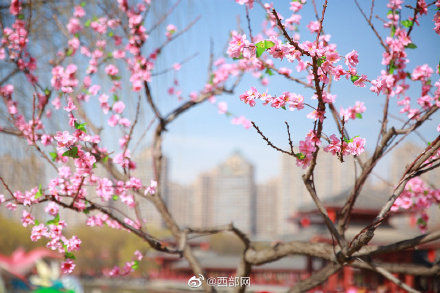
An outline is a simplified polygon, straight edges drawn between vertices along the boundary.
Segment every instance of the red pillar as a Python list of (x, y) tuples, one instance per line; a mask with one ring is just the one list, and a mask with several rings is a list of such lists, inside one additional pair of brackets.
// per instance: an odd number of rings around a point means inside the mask
[(405, 275), (405, 282), (408, 286), (413, 287), (414, 283), (414, 276), (412, 275)]
[(336, 290), (338, 283), (338, 273), (334, 274), (329, 277), (326, 290), (331, 291)]
[[(393, 282), (389, 281), (390, 287), (390, 289), (391, 293), (395, 293), (399, 292), (399, 289), (397, 285)], [(399, 278), (398, 274), (392, 274), (397, 278)]]
[(344, 276), (344, 288), (349, 288), (353, 283), (353, 269), (351, 267), (345, 266), (343, 270)]

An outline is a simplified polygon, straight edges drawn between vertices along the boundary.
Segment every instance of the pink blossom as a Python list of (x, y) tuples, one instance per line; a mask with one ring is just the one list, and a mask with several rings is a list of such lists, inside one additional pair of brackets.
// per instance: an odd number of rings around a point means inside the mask
[(105, 71), (108, 75), (113, 76), (117, 75), (118, 73), (118, 68), (115, 66), (111, 64), (110, 64), (105, 67)]
[(112, 109), (115, 113), (121, 114), (124, 110), (125, 109), (125, 105), (122, 101), (118, 101), (113, 104)]
[(317, 21), (311, 21), (307, 26), (307, 28), (311, 31), (309, 32), (316, 33), (320, 30), (320, 23)]
[(9, 10), (12, 15), (18, 15), (20, 13), (21, 9), (21, 5), (19, 0), (11, 0), (11, 2)]
[(173, 68), (175, 71), (179, 71), (181, 68), (181, 64), (177, 63), (175, 63), (174, 65), (173, 63)]
[(45, 212), (52, 216), (56, 216), (57, 215), (59, 211), (59, 207), (56, 203), (52, 202), (50, 202), (47, 206), (46, 205)]
[(67, 23), (67, 28), (70, 33), (73, 34), (74, 34), (82, 30), (82, 25), (81, 27), (80, 20), (78, 18), (72, 17), (74, 18), (70, 18), (68, 25)]
[(433, 69), (428, 66), (427, 64), (422, 64), (424, 65), (418, 66), (416, 67), (411, 75), (413, 80), (428, 80), (433, 73)]
[(175, 25), (171, 24), (169, 24), (166, 28), (166, 34), (167, 38), (171, 38), (172, 35), (177, 31), (177, 27)]
[(74, 251), (80, 250), (79, 249), (81, 244), (81, 240), (76, 236), (75, 235), (66, 241), (65, 242), (66, 246), (67, 244), (67, 249), (69, 252)]
[(250, 121), (243, 116), (238, 116), (240, 117), (234, 117), (231, 121), (232, 124), (238, 125), (242, 125), (245, 129), (250, 129), (248, 128), (252, 127), (251, 121)]
[(345, 56), (345, 62), (346, 64), (351, 66), (356, 67), (359, 61), (358, 60), (358, 55), (357, 51), (353, 50), (351, 52), (346, 55)]
[(240, 58), (243, 52), (244, 47), (249, 44), (247, 40), (246, 39), (246, 35), (242, 35), (235, 31), (232, 31), (231, 35), (231, 39), (227, 50), (227, 54), (232, 58)]
[(34, 218), (28, 211), (24, 210), (23, 209), (23, 213), (21, 218), (22, 224), (25, 228), (26, 227), (29, 225), (33, 225), (35, 223), (35, 219)]
[(61, 269), (63, 274), (68, 274), (72, 273), (75, 267), (75, 265), (71, 259), (66, 259), (61, 265)]
[(81, 17), (85, 16), (85, 12), (83, 8), (84, 7), (79, 6), (78, 4), (76, 7), (75, 5), (74, 12), (74, 16), (79, 18), (83, 18)]
[(145, 190), (145, 194), (148, 195), (146, 194), (151, 194), (151, 195), (156, 193), (157, 189), (157, 181), (153, 180), (151, 180), (150, 184)]
[(219, 102), (218, 105), (218, 112), (219, 114), (223, 114), (227, 113), (227, 110), (228, 106), (226, 102)]
[(6, 208), (10, 210), (11, 211), (15, 211), (17, 207), (17, 204), (16, 204), (12, 202), (9, 202), (6, 204)]
[(108, 125), (112, 127), (115, 127), (118, 123), (120, 119), (120, 116), (117, 114), (113, 114), (115, 115), (112, 115), (108, 121)]
[(75, 143), (76, 141), (75, 137), (71, 136), (68, 131), (64, 131), (62, 132), (57, 132), (55, 136), (54, 135), (55, 141), (56, 139), (58, 143), (57, 144), (58, 147), (68, 147)]
[(242, 5), (246, 5), (249, 9), (252, 9), (253, 7), (254, 0), (235, 0), (238, 4)]
[(363, 138), (358, 137), (354, 137), (352, 141), (348, 143), (348, 149), (347, 149), (352, 155), (356, 155), (357, 156), (364, 152), (364, 148), (366, 140)]
[(33, 227), (32, 229), (31, 236), (31, 240), (35, 242), (43, 237), (49, 237), (49, 232), (47, 228), (44, 224), (40, 224), (38, 225)]

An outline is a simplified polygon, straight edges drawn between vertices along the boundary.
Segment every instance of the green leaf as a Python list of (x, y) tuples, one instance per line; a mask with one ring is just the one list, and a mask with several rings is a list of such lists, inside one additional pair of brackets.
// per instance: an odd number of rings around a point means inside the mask
[(83, 211), (84, 215), (85, 213), (86, 215), (90, 213), (90, 209), (89, 208), (85, 208)]
[(47, 87), (44, 91), (44, 94), (47, 96), (49, 96), (51, 92)]
[(326, 60), (326, 57), (324, 56), (322, 57), (321, 57), (317, 60), (317, 64), (319, 68)]
[(109, 157), (108, 155), (104, 157), (103, 156), (102, 161), (105, 163), (108, 161)]
[(96, 163), (93, 163), (92, 167), (93, 169), (97, 168), (97, 167)]
[(359, 79), (360, 77), (357, 75), (352, 75), (350, 79), (351, 79), (352, 83), (353, 83)]
[(108, 52), (107, 55), (108, 58), (112, 58), (113, 56), (112, 52)]
[(91, 20), (90, 19), (86, 21), (84, 25), (86, 27), (90, 27), (91, 23)]
[(391, 37), (394, 37), (396, 31), (396, 27), (393, 25), (391, 27)]
[(397, 67), (395, 65), (394, 60), (391, 60), (390, 64), (389, 65), (389, 73), (392, 74), (394, 73), (395, 69), (397, 69)]
[(35, 199), (37, 199), (41, 197), (43, 195), (42, 190), (42, 186), (40, 183), (39, 186), (38, 190), (35, 195)]
[(269, 40), (265, 40), (264, 43), (265, 49), (268, 49), (274, 46), (275, 44), (275, 43)]
[(257, 47), (256, 52), (256, 57), (260, 57), (263, 53), (265, 50), (265, 48)]
[(306, 156), (302, 153), (301, 152), (294, 155), (298, 158), (298, 159), (303, 160)]
[(111, 32), (108, 32), (108, 37), (113, 37), (114, 36), (114, 32), (113, 31), (109, 31)]
[(267, 68), (265, 72), (266, 73), (270, 76), (274, 75), (273, 74), (272, 70), (269, 68)]
[(36, 218), (34, 222), (35, 226), (38, 226), (39, 224), (39, 222)]
[(413, 26), (414, 22), (409, 20), (403, 20), (402, 22), (401, 20), (401, 24), (405, 27), (408, 28), (412, 26)]
[(413, 43), (411, 43), (406, 46), (405, 47), (410, 49), (414, 49), (418, 47)]
[(86, 2), (84, 1), (80, 3), (81, 8), (82, 7), (85, 7), (86, 6)]
[(274, 46), (275, 44), (275, 43), (269, 40), (265, 40), (257, 43), (255, 45), (257, 49), (256, 50), (256, 56), (259, 57), (262, 55), (265, 50), (270, 48)]
[(356, 115), (356, 118), (360, 119), (364, 118), (363, 117), (361, 113), (356, 113), (355, 117)]
[(112, 198), (115, 202), (116, 201), (120, 198), (116, 195), (113, 195)]
[(23, 20), (25, 18), (23, 14), (19, 14), (17, 17), (18, 19)]
[(66, 56), (71, 56), (73, 53), (73, 49), (71, 48), (69, 48), (66, 53)]
[(422, 225), (420, 226), (425, 226), (426, 225), (426, 221), (424, 219), (420, 218), (417, 220), (417, 224)]
[(71, 252), (65, 252), (65, 253), (64, 257), (67, 259), (71, 259), (74, 260), (76, 259), (75, 255)]
[(136, 260), (134, 260), (132, 267), (133, 270), (137, 270), (139, 267), (139, 262)]
[(287, 110), (286, 107), (287, 106), (282, 106), (281, 108), (285, 110)]
[(84, 127), (88, 124), (86, 123), (77, 123), (75, 120), (74, 124), (74, 128), (84, 132), (86, 133), (86, 128)]
[(119, 97), (115, 94), (114, 93), (113, 98), (115, 102), (119, 100)]
[(62, 156), (65, 156), (75, 158), (79, 158), (78, 153), (78, 148), (75, 146), (73, 147), (62, 154)]
[(46, 222), (46, 225), (58, 225), (59, 223), (60, 218), (59, 214), (57, 214), (54, 219), (50, 220)]
[(113, 81), (118, 80), (122, 79), (121, 78), (121, 76), (119, 76), (111, 75), (110, 77)]
[(53, 162), (54, 161), (56, 160), (58, 155), (57, 156), (57, 152), (50, 152), (49, 154)]

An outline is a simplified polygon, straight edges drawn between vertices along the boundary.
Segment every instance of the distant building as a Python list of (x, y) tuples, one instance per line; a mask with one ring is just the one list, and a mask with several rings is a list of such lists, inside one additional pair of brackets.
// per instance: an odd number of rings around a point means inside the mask
[[(422, 153), (426, 146), (417, 145), (411, 142), (407, 142), (394, 150), (392, 154), (391, 171), (391, 176), (390, 180), (393, 185), (397, 184), (400, 180), (405, 171), (407, 166), (411, 164), (417, 157), (418, 155)], [(424, 180), (430, 183), (437, 183), (440, 177), (440, 168), (436, 168), (426, 173), (421, 176)], [(437, 188), (440, 188), (438, 185)]]
[[(290, 156), (282, 154), (281, 159), (281, 171), (279, 179), (279, 197), (277, 203), (277, 220), (278, 234), (283, 235), (292, 233), (297, 230), (297, 226), (293, 223), (286, 221), (297, 211), (298, 207), (312, 201), (311, 197), (304, 184), (302, 176), (306, 171), (296, 165), (296, 159)], [(314, 180), (317, 193), (320, 199), (324, 199), (336, 194), (338, 194), (348, 189), (354, 184), (355, 170), (354, 158), (351, 156), (344, 157), (344, 162), (340, 162), (339, 158), (323, 151), (318, 152), (317, 164), (314, 174)]]
[(232, 222), (239, 228), (248, 233), (254, 234), (256, 231), (256, 191), (253, 165), (246, 160), (239, 152), (235, 152), (222, 163), (209, 172), (201, 175), (196, 182), (195, 191), (195, 226), (212, 226), (228, 224)]
[(256, 210), (256, 234), (259, 238), (264, 239), (269, 239), (274, 237), (277, 233), (277, 214), (279, 186), (279, 179), (273, 179), (266, 183), (257, 185)]
[[(151, 180), (154, 180), (155, 178), (152, 154), (152, 148), (146, 148), (141, 151), (139, 155), (135, 156), (133, 160), (136, 162), (137, 166), (136, 170), (133, 172), (133, 176), (139, 178), (144, 184), (149, 185)], [(146, 220), (148, 224), (152, 224), (158, 226), (163, 226), (163, 222), (161, 216), (152, 203), (148, 201), (143, 198), (139, 199), (139, 209), (141, 213), (142, 218)], [(169, 163), (168, 158), (164, 156), (163, 158), (161, 178), (160, 187), (160, 192), (163, 199), (168, 205), (169, 197), (169, 169), (168, 167)]]
[(209, 227), (213, 225), (213, 221), (212, 216), (215, 211), (213, 205), (213, 199), (215, 196), (213, 186), (214, 178), (215, 176), (211, 174), (213, 172), (205, 172), (200, 175), (196, 180), (194, 186), (193, 209), (193, 221), (192, 226), (197, 227)]
[(168, 208), (173, 216), (175, 220), (179, 225), (184, 226), (193, 226), (195, 216), (194, 211), (194, 188), (191, 186), (187, 186), (176, 183), (171, 183), (169, 187)]

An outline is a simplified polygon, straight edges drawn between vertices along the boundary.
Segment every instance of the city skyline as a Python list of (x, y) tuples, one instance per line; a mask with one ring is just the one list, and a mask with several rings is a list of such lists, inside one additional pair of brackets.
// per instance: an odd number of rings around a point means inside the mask
[[(278, 159), (280, 163), (279, 175), (263, 183), (259, 183), (255, 178), (256, 166), (250, 162), (244, 154), (236, 150), (226, 158), (209, 169), (199, 174), (194, 181), (183, 184), (173, 181), (170, 176), (172, 165), (169, 158), (165, 158), (162, 173), (161, 191), (172, 214), (177, 222), (182, 226), (201, 227), (209, 227), (227, 224), (232, 222), (242, 230), (254, 236), (265, 238), (292, 234), (298, 231), (298, 225), (288, 220), (297, 212), (300, 207), (313, 204), (309, 195), (301, 179), (301, 174), (305, 171), (296, 165), (288, 156), (280, 154)], [(352, 185), (352, 180), (345, 175), (355, 175), (353, 157), (345, 157), (342, 165), (337, 157), (325, 152), (320, 152), (318, 156), (318, 163), (321, 167), (316, 172), (316, 189), (320, 198), (324, 200), (346, 192)], [(407, 143), (398, 147), (389, 157), (392, 162), (389, 166), (390, 178), (392, 182), (397, 182), (405, 163), (401, 159), (402, 155), (409, 160), (420, 151), (420, 147), (412, 143)], [(138, 163), (137, 170), (132, 174), (146, 184), (154, 177), (152, 169), (151, 150), (147, 148), (142, 150), (141, 155), (136, 157)], [(152, 204), (147, 201), (139, 201), (138, 208), (142, 217), (147, 225), (163, 226), (163, 220)], [(36, 158), (32, 156), (21, 161), (6, 155), (1, 162), (20, 166), (31, 160), (35, 170), (42, 168), (44, 164), (35, 164)], [(62, 217), (76, 224), (85, 223), (86, 216), (62, 210)], [(125, 200), (111, 200), (106, 204), (110, 208), (115, 208), (124, 213), (130, 211)], [(33, 187), (38, 183), (29, 181), (27, 185), (11, 181), (11, 187), (25, 190)], [(390, 185), (379, 181), (375, 183), (369, 181), (366, 186), (386, 190), (390, 189)], [(437, 171), (424, 178), (432, 181), (439, 175)], [(99, 176), (107, 176), (106, 171), (100, 167), (96, 171)], [(14, 174), (24, 174), (28, 169), (17, 169)], [(90, 190), (92, 198), (95, 191)], [(1, 213), (8, 216), (8, 211)], [(0, 193), (5, 192), (0, 188)]]

